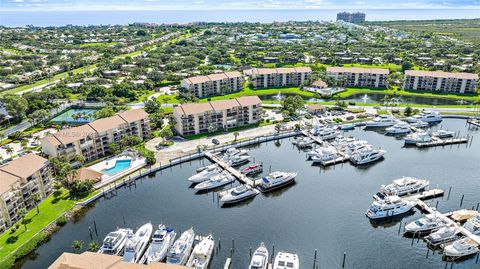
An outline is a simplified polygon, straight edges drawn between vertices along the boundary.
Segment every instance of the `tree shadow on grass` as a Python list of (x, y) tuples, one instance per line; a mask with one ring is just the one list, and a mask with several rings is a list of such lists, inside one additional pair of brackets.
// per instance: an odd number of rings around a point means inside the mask
[(17, 242), (18, 238), (18, 236), (10, 236), (6, 241), (7, 244), (15, 244), (13, 243)]

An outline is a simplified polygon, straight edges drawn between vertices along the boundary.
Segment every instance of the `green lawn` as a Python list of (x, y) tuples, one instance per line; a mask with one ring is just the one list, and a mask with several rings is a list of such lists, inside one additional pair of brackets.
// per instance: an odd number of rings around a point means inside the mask
[(244, 96), (251, 96), (255, 95), (259, 96), (266, 95), (274, 95), (279, 93), (286, 94), (297, 94), (308, 98), (315, 97), (315, 94), (311, 92), (305, 91), (300, 90), (298, 87), (282, 88), (255, 89), (249, 87), (245, 87), (242, 91), (229, 94), (221, 96), (215, 96), (208, 98), (204, 98), (199, 99), (199, 102), (208, 102), (208, 99), (212, 100), (212, 101), (216, 100), (229, 99), (236, 98)]
[(70, 199), (68, 191), (61, 189), (48, 197), (40, 203), (39, 208), (40, 212), (38, 215), (35, 208), (29, 211), (25, 219), (28, 223), (26, 232), (22, 224), (17, 231), (11, 233), (12, 228), (9, 229), (0, 236), (0, 268), (8, 268), (14, 261), (18, 254), (20, 256), (24, 255), (36, 247), (37, 243), (46, 237), (43, 233), (37, 234), (50, 223), (56, 220), (56, 219), (75, 206), (75, 201)]
[(79, 45), (79, 47), (106, 47), (117, 44), (119, 42), (93, 42), (91, 43), (84, 43)]

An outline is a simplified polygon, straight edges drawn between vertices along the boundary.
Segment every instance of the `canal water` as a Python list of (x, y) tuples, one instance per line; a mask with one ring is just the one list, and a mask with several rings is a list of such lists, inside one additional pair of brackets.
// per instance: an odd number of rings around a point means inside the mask
[[(346, 268), (411, 268), (434, 269), (446, 267), (440, 253), (428, 253), (424, 242), (405, 238), (398, 234), (400, 222), (406, 223), (422, 216), (419, 211), (398, 219), (382, 222), (371, 222), (364, 214), (372, 201), (372, 197), (382, 184), (386, 184), (401, 176), (413, 176), (430, 179), (432, 188), (438, 187), (451, 190), (450, 198), (445, 197), (429, 201), (434, 204), (439, 200), (438, 209), (444, 212), (459, 209), (461, 198), (464, 194), (463, 208), (471, 208), (480, 202), (480, 174), (477, 167), (480, 154), (479, 131), (466, 129), (465, 120), (446, 120), (441, 124), (443, 129), (460, 130), (462, 135), (470, 134), (475, 136), (470, 144), (456, 145), (429, 149), (403, 148), (403, 140), (385, 136), (378, 132), (359, 129), (346, 133), (362, 139), (366, 139), (373, 145), (388, 150), (385, 159), (372, 165), (364, 167), (355, 167), (347, 163), (324, 168), (314, 166), (305, 160), (305, 153), (293, 147), (289, 139), (265, 143), (251, 148), (250, 154), (259, 162), (264, 162), (265, 174), (270, 170), (298, 171), (296, 184), (276, 192), (265, 195), (261, 194), (251, 201), (229, 208), (220, 208), (213, 193), (196, 194), (186, 179), (201, 165), (208, 164), (204, 159), (174, 167), (144, 178), (134, 186), (120, 189), (116, 197), (109, 199), (100, 199), (82, 216), (71, 221), (27, 259), (21, 268), (28, 269), (47, 268), (63, 251), (71, 252), (73, 240), (83, 240), (86, 247), (90, 241), (89, 230), (96, 223), (99, 237), (94, 234), (94, 240), (101, 242), (107, 233), (119, 227), (138, 227), (147, 222), (166, 224), (181, 232), (193, 226), (196, 233), (203, 235), (211, 233), (222, 242), (212, 261), (211, 268), (223, 268), (223, 264), (228, 256), (234, 239), (233, 268), (247, 268), (249, 261), (249, 248), (255, 249), (262, 240), (271, 251), (274, 244), (275, 251), (288, 251), (298, 253), (302, 268), (310, 268), (313, 264), (314, 249), (318, 249), (317, 260), (318, 268), (341, 268), (344, 253), (346, 253)], [(453, 268), (480, 268), (473, 258), (455, 264)]]
[[(471, 103), (464, 100), (457, 100), (445, 98), (435, 97), (411, 96), (399, 96), (387, 95), (391, 98), (391, 102), (397, 105), (406, 104), (429, 105), (463, 105)], [(365, 104), (382, 104), (386, 95), (382, 93), (364, 93), (362, 94), (358, 93), (343, 99), (345, 102), (354, 103), (358, 105)], [(288, 96), (293, 96), (296, 94), (277, 94), (273, 95), (267, 95), (259, 96), (261, 100), (272, 101), (277, 101), (282, 99)], [(323, 98), (306, 98), (305, 100), (309, 102), (324, 102), (333, 101), (336, 99), (330, 98), (331, 99)]]

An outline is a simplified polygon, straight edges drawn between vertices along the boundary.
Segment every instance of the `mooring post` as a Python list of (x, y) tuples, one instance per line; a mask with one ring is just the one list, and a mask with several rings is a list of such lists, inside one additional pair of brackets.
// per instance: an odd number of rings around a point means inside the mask
[(464, 198), (464, 194), (463, 193), (460, 203), (460, 208), (462, 206)]
[(342, 268), (345, 268), (346, 256), (346, 252), (344, 252), (343, 257)]
[(97, 226), (96, 225), (96, 221), (95, 220), (93, 221), (94, 225), (94, 229), (97, 237), (98, 237)]
[(89, 234), (92, 241), (93, 239), (93, 237), (91, 228), (89, 225), (88, 230), (89, 228)]
[(250, 246), (249, 251), (249, 256), (251, 260), (252, 257), (252, 249)]
[(450, 194), (452, 187), (450, 186), (448, 193), (447, 200), (449, 200), (450, 196)]
[(313, 268), (317, 267), (316, 266), (317, 260), (317, 249), (315, 249), (314, 252), (314, 257)]
[(400, 222), (399, 225), (398, 233), (399, 235), (401, 230), (402, 224), (402, 222)]
[(234, 247), (235, 247), (234, 243), (234, 239), (232, 239), (232, 251), (234, 251)]

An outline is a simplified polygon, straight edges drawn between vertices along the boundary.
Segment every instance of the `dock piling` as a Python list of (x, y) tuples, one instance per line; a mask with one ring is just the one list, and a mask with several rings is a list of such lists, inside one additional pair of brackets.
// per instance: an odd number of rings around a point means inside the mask
[(460, 207), (463, 205), (464, 195), (463, 193), (460, 203)]
[(344, 252), (343, 257), (342, 268), (345, 268), (346, 256), (346, 252)]
[(231, 247), (232, 251), (234, 251), (235, 246), (234, 241), (234, 239), (232, 239), (232, 249)]
[(402, 224), (402, 222), (400, 222), (399, 225), (398, 233), (399, 235), (401, 230)]
[(97, 237), (98, 237), (97, 226), (96, 227), (96, 222), (97, 221), (93, 220), (94, 225), (94, 229)]
[(477, 212), (479, 209), (480, 203), (477, 203), (476, 210)]
[(317, 260), (317, 249), (315, 249), (314, 253), (314, 257), (313, 268), (317, 267), (316, 266)]
[(450, 196), (450, 194), (452, 187), (450, 186), (448, 193), (447, 200), (449, 200)]

